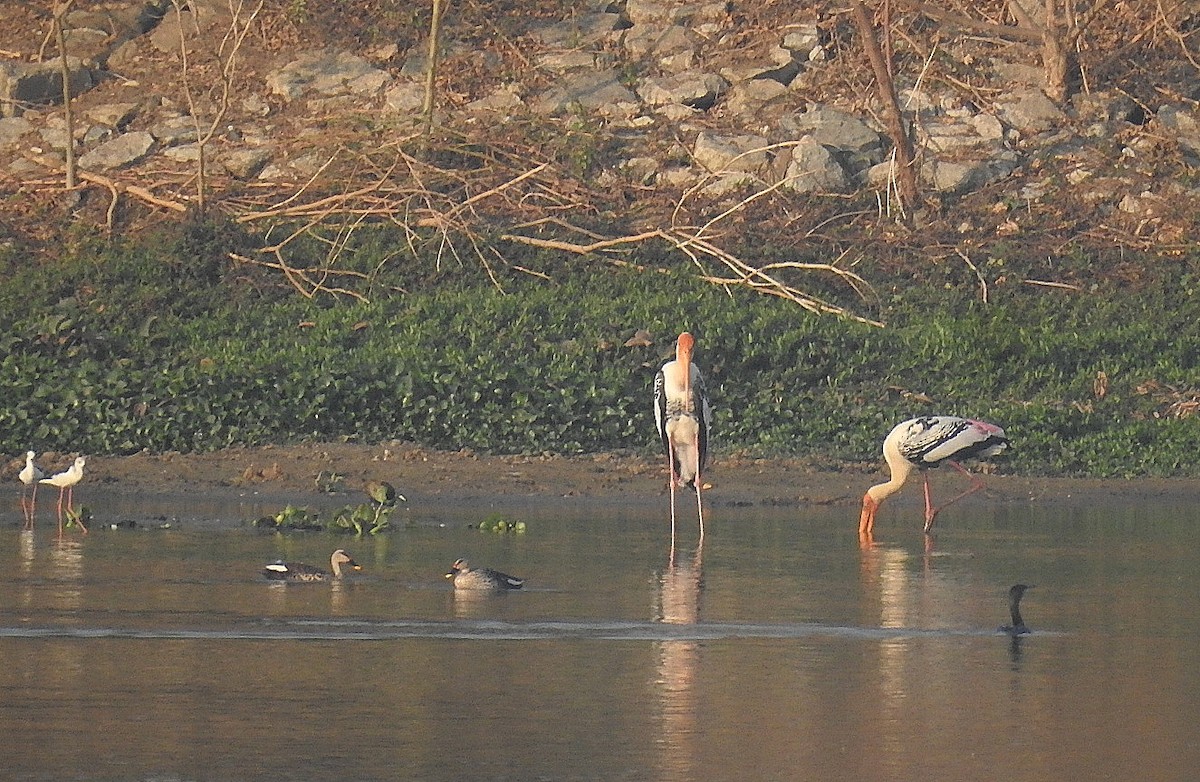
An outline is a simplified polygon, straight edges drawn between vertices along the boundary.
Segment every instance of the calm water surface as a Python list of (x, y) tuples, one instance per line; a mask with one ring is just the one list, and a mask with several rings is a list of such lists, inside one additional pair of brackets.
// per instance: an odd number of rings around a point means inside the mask
[[(923, 543), (916, 506), (899, 501), (882, 511), (874, 546), (860, 547), (855, 532), (857, 508), (712, 508), (702, 548), (689, 526), (670, 566), (665, 507), (603, 513), (537, 509), (506, 514), (529, 522), (526, 535), (483, 533), (466, 526), (489, 516), (487, 508), (443, 515), (408, 511), (409, 524), (384, 537), (358, 540), (319, 534), (267, 535), (226, 523), (255, 515), (242, 507), (173, 506), (161, 497), (143, 518), (180, 516), (169, 529), (101, 530), (59, 539), (46, 510), (35, 533), (21, 532), (15, 506), (0, 516), (0, 777), (16, 780), (452, 780), (912, 780), (1192, 780), (1200, 767), (1200, 562), (1195, 505), (990, 504), (972, 499), (946, 513), (931, 549)], [(277, 585), (258, 577), (262, 563), (281, 557), (323, 565), (338, 546), (348, 547), (365, 571), (343, 584)], [(441, 574), (459, 555), (528, 579), (526, 591), (492, 596), (456, 596)], [(1015, 582), (1035, 584), (1022, 605), (1033, 634), (1015, 641), (995, 631), (1007, 618), (1006, 591)]]

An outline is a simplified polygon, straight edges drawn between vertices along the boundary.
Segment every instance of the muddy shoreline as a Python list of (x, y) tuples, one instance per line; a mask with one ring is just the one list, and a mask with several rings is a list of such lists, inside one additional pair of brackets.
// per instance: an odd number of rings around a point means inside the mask
[[(665, 467), (659, 460), (631, 454), (605, 453), (582, 456), (502, 456), (432, 450), (402, 443), (375, 445), (319, 443), (234, 449), (202, 454), (138, 454), (122, 457), (90, 457), (75, 501), (86, 503), (89, 487), (104, 495), (125, 494), (155, 497), (230, 499), (252, 497), (295, 504), (354, 501), (369, 480), (387, 480), (408, 497), (411, 507), (432, 506), (616, 508), (654, 502), (666, 497)], [(795, 459), (716, 458), (707, 474), (706, 502), (720, 508), (842, 506), (853, 516), (867, 486), (886, 478), (883, 465), (851, 465), (835, 471)], [(1110, 502), (1192, 502), (1200, 500), (1200, 481), (1144, 478), (1130, 480), (1029, 477), (995, 474), (987, 476), (986, 501), (1007, 503)], [(65, 468), (74, 454), (42, 454), (38, 461), (47, 473)], [(914, 482), (896, 501), (907, 503), (919, 502), (920, 490)], [(21, 462), (14, 459), (5, 470), (13, 484)], [(947, 472), (942, 480), (960, 480)], [(42, 502), (50, 501), (49, 487)]]

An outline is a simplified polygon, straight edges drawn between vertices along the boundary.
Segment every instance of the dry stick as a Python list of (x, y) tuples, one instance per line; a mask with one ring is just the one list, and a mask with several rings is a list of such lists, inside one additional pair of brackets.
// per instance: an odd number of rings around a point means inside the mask
[[(81, 169), (76, 172), (80, 179), (107, 187), (112, 191), (130, 194), (152, 205), (180, 212), (187, 212), (187, 207), (183, 204), (158, 197), (146, 188), (121, 182)], [(63, 163), (52, 158), (44, 156), (28, 156), (31, 160), (53, 170), (59, 169)]]
[(866, 53), (875, 74), (876, 88), (883, 107), (884, 116), (896, 153), (896, 166), (897, 182), (903, 207), (911, 207), (915, 205), (919, 194), (915, 174), (913, 148), (905, 128), (894, 84), (879, 46), (872, 23), (863, 5), (857, 1), (852, 4), (853, 17)]
[(430, 39), (423, 109), (425, 124), (425, 134), (427, 138), (431, 135), (433, 126), (434, 103), (442, 9), (443, 0), (433, 0), (430, 27)]
[(1037, 45), (1043, 43), (1040, 31), (1031, 27), (1001, 25), (977, 20), (964, 14), (949, 11), (930, 3), (909, 0), (908, 5), (922, 14), (934, 20), (984, 35), (989, 35), (1005, 40)]
[[(258, 0), (258, 4), (238, 29), (244, 4), (241, 0), (230, 0), (229, 7), (232, 18), (215, 55), (219, 65), (221, 93), (217, 108), (206, 129), (201, 129), (201, 122), (189, 76), (190, 70), (183, 18), (184, 0), (172, 0), (179, 28), (179, 46), (181, 61), (181, 79), (190, 114), (197, 134), (197, 170), (196, 183), (197, 209), (202, 214), (207, 210), (207, 168), (208, 146), (229, 110), (232, 78), (235, 59), (254, 21), (262, 10), (265, 0)], [(194, 19), (198, 9), (193, 3), (191, 9)], [(226, 58), (225, 53), (227, 45), (233, 47)]]
[(1169, 21), (1166, 10), (1163, 7), (1161, 0), (1157, 0), (1157, 16), (1161, 19), (1163, 28), (1167, 31), (1167, 35), (1173, 38), (1178, 44), (1182, 54), (1196, 69), (1200, 70), (1200, 62), (1190, 53), (1185, 38)]
[(973, 263), (967, 254), (959, 248), (955, 248), (955, 251), (959, 256), (974, 273), (976, 276), (981, 288), (981, 299), (984, 304), (989, 303), (989, 294), (987, 282), (975, 263)]
[[(737, 285), (747, 287), (757, 292), (786, 299), (812, 312), (834, 314), (879, 327), (882, 323), (861, 317), (841, 307), (813, 298), (779, 280), (764, 270), (791, 269), (829, 271), (846, 280), (853, 280), (852, 285), (859, 292), (866, 283), (857, 275), (830, 264), (816, 264), (793, 262), (771, 264), (761, 269), (752, 266), (698, 236), (684, 234), (677, 232), (655, 230), (629, 236), (597, 241), (584, 245), (558, 240), (543, 239), (513, 234), (504, 234), (499, 238), (538, 247), (570, 252), (585, 255), (655, 238), (666, 240), (690, 258), (701, 271), (701, 280), (724, 286)], [(733, 278), (722, 278), (708, 273), (700, 263), (699, 254), (718, 259), (738, 275)]]
[(55, 6), (53, 24), (59, 50), (62, 82), (62, 91), (66, 129), (65, 149), (66, 153), (66, 190), (72, 190), (76, 185), (76, 162), (74, 144), (74, 123), (71, 88), (70, 69), (66, 47), (64, 27), (64, 19), (74, 0), (68, 0)]

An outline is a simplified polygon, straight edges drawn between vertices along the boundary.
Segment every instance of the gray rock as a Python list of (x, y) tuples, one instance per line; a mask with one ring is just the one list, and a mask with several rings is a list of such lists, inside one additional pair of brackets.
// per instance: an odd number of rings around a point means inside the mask
[(729, 83), (723, 78), (715, 73), (689, 72), (661, 79), (644, 79), (638, 90), (638, 95), (649, 106), (658, 106), (670, 104), (679, 104), (693, 108), (704, 110), (711, 108), (717, 100), (729, 87)]
[(371, 64), (367, 59), (347, 52), (322, 51), (305, 54), (266, 76), (266, 85), (271, 92), (288, 100), (293, 100), (308, 92), (314, 92), (322, 96), (349, 95), (369, 96), (377, 93), (392, 79), (387, 73)]
[(806, 112), (787, 115), (780, 120), (780, 129), (794, 139), (806, 135), (827, 148), (841, 153), (842, 162), (847, 165), (853, 175), (883, 160), (884, 143), (882, 136), (853, 114), (837, 109), (825, 107), (816, 107)]
[(762, 189), (767, 185), (762, 179), (747, 172), (725, 172), (712, 178), (700, 187), (699, 192), (704, 196), (710, 198), (722, 198), (737, 193), (741, 193), (751, 189)]
[(199, 139), (195, 122), (191, 117), (184, 115), (163, 118), (148, 129), (154, 138), (162, 147), (171, 146), (179, 144), (195, 142)]
[(624, 33), (621, 40), (622, 46), (629, 57), (635, 60), (645, 60), (653, 63), (668, 73), (679, 72), (693, 67), (697, 57), (698, 38), (693, 31), (679, 25), (671, 24), (666, 26), (650, 25), (636, 26)]
[(782, 187), (797, 193), (841, 193), (849, 190), (850, 182), (847, 173), (833, 153), (811, 135), (802, 138), (792, 147), (790, 157), (784, 175)]
[(1155, 122), (1167, 130), (1172, 138), (1185, 150), (1193, 154), (1200, 154), (1200, 117), (1195, 113), (1183, 111), (1171, 106), (1163, 106), (1158, 111), (1155, 117)]
[(1061, 109), (1039, 89), (1027, 89), (1011, 92), (1007, 99), (998, 102), (997, 106), (1000, 115), (1005, 123), (1026, 133), (1036, 133), (1052, 129), (1062, 124), (1067, 119)]
[(241, 180), (248, 180), (257, 176), (271, 159), (272, 154), (269, 149), (255, 148), (232, 149), (219, 157), (220, 163), (231, 176)]
[(512, 85), (506, 85), (497, 89), (490, 94), (465, 105), (464, 110), (471, 113), (484, 113), (491, 112), (509, 114), (525, 110), (527, 108), (525, 103)]
[(80, 166), (87, 169), (102, 170), (116, 169), (133, 164), (148, 155), (155, 145), (155, 139), (149, 132), (139, 131), (120, 135), (104, 143), (80, 157), (79, 162)]
[(197, 143), (188, 143), (163, 149), (160, 154), (165, 158), (172, 161), (182, 163), (193, 163), (199, 160), (200, 156), (200, 145)]
[(533, 37), (539, 40), (545, 47), (567, 47), (574, 48), (587, 47), (604, 42), (613, 32), (626, 26), (619, 14), (602, 12), (584, 13), (557, 23), (535, 29), (532, 33)]
[(149, 40), (152, 46), (160, 52), (177, 56), (183, 46), (190, 55), (198, 51), (209, 32), (221, 27), (228, 29), (230, 18), (227, 5), (223, 8), (213, 6), (202, 1), (196, 2), (190, 0), (185, 4), (181, 4), (182, 9), (179, 13), (173, 9), (167, 12), (160, 23), (150, 32)]
[[(61, 66), (58, 60), (39, 63), (0, 63), (0, 117), (18, 116), (23, 105), (57, 104), (62, 102), (62, 87)], [(91, 89), (96, 84), (92, 69), (78, 57), (68, 57), (71, 93), (76, 96)]]
[(82, 138), (82, 141), (85, 147), (93, 147), (113, 137), (116, 134), (114, 128), (103, 125), (91, 125), (85, 131)]
[(692, 149), (692, 155), (698, 165), (715, 174), (730, 172), (762, 172), (767, 166), (769, 159), (766, 148), (769, 142), (765, 137), (753, 135), (741, 135), (731, 136), (700, 132)]
[(770, 79), (755, 79), (734, 84), (726, 95), (724, 105), (726, 111), (736, 116), (753, 116), (758, 114), (767, 104), (781, 100), (790, 94), (786, 87), (778, 82)]
[(416, 115), (421, 114), (424, 104), (425, 89), (423, 85), (411, 82), (400, 82), (393, 85), (385, 91), (384, 96), (383, 108), (388, 112), (401, 115)]
[(547, 52), (536, 56), (536, 62), (539, 67), (557, 73), (585, 69), (595, 69), (605, 62), (610, 68), (612, 64), (611, 59), (590, 51), (574, 49)]
[(631, 110), (637, 106), (637, 96), (621, 83), (619, 79), (620, 74), (614, 69), (595, 72), (587, 72), (567, 77), (562, 84), (543, 93), (533, 104), (534, 111), (541, 114), (555, 114), (563, 112), (573, 106), (578, 106), (585, 110), (595, 110), (604, 107), (609, 111), (623, 111), (622, 106), (628, 106)]
[(15, 146), (20, 143), (22, 138), (34, 130), (34, 125), (25, 118), (17, 117), (0, 118), (0, 147)]
[(934, 160), (922, 167), (922, 175), (936, 191), (944, 193), (959, 194), (975, 189), (987, 182), (990, 174), (986, 162), (980, 161), (961, 162), (955, 161)]
[(625, 6), (625, 15), (633, 25), (661, 26), (665, 23), (683, 23), (691, 27), (703, 28), (714, 23), (719, 23), (728, 16), (727, 4), (723, 1), (707, 2), (694, 2), (675, 0), (627, 0)]
[(90, 107), (84, 110), (83, 115), (91, 121), (110, 128), (123, 129), (138, 113), (138, 104), (130, 102), (108, 103)]
[(100, 62), (106, 59), (109, 47), (112, 42), (110, 34), (101, 29), (83, 28), (75, 28), (63, 31), (67, 50), (71, 55), (93, 63)]
[(782, 47), (790, 51), (797, 57), (803, 59), (808, 59), (810, 52), (819, 47), (821, 42), (821, 32), (817, 24), (797, 24), (785, 29), (782, 41)]

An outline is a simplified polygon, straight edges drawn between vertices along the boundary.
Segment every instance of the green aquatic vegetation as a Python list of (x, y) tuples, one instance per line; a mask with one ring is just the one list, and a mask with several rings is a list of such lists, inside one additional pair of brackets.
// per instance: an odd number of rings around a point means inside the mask
[[(671, 356), (674, 335), (687, 328), (698, 337), (697, 357), (714, 404), (714, 455), (810, 456), (823, 462), (875, 463), (882, 435), (899, 419), (928, 412), (982, 417), (1003, 424), (1015, 441), (1002, 468), (1032, 474), (1117, 475), (1198, 475), (1200, 468), (1187, 444), (1200, 436), (1196, 406), (1200, 335), (1200, 260), (1187, 260), (1136, 289), (1054, 290), (995, 285), (985, 306), (970, 274), (955, 286), (893, 282), (874, 304), (886, 328), (813, 315), (784, 302), (713, 286), (647, 250), (644, 267), (610, 268), (533, 253), (521, 261), (545, 278), (496, 267), (500, 287), (476, 269), (436, 267), (395, 255), (395, 244), (365, 229), (353, 242), (356, 268), (373, 270), (373, 300), (309, 300), (244, 277), (234, 280), (220, 260), (221, 232), (198, 228), (152, 245), (80, 240), (58, 262), (16, 268), (0, 289), (0, 450), (17, 454), (31, 447), (112, 454), (326, 440), (373, 442), (401, 439), (429, 447), (511, 453), (581, 453), (612, 449), (657, 453), (650, 399), (654, 371)], [(997, 260), (1004, 274), (1020, 274), (1013, 256)], [(650, 333), (650, 342), (628, 339), (640, 329)], [(336, 476), (326, 476), (326, 490), (337, 490)]]
[(498, 533), (504, 533), (525, 534), (527, 527), (526, 521), (521, 520), (515, 520), (499, 515), (493, 515), (479, 522), (476, 526), (480, 531)]

